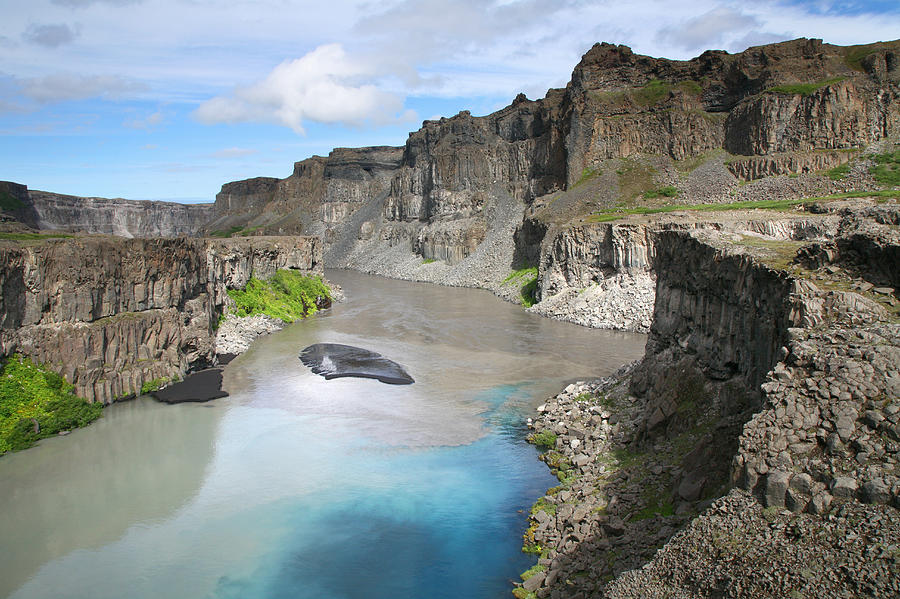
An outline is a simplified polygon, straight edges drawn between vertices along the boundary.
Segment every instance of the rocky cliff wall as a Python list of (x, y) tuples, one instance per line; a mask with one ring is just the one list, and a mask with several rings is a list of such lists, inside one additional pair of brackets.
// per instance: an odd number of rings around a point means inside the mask
[[(804, 39), (748, 49), (736, 55), (714, 50), (686, 62), (639, 56), (623, 45), (597, 44), (585, 54), (565, 89), (553, 90), (535, 102), (520, 95), (506, 108), (479, 118), (465, 111), (451, 118), (424, 122), (403, 147), (343, 148), (296, 163), (293, 174), (283, 180), (255, 179), (223, 185), (208, 231), (250, 226), (257, 233), (303, 233), (323, 236), (327, 263), (398, 277), (496, 288), (513, 267), (534, 263), (542, 253), (543, 234), (557, 226), (573, 226), (597, 207), (625, 205), (658, 186), (678, 184), (680, 202), (729, 201), (738, 181), (781, 174), (809, 173), (839, 164), (850, 155), (837, 150), (862, 148), (898, 132), (900, 64), (896, 41), (849, 48)], [(731, 172), (710, 163), (707, 176), (680, 176), (674, 165), (691, 160), (702, 162), (725, 152), (748, 155), (730, 160)], [(521, 224), (517, 239), (500, 239), (492, 233), (506, 230)], [(492, 263), (511, 258), (492, 273), (484, 271), (488, 253)], [(585, 263), (576, 277), (582, 277), (597, 266)], [(811, 184), (787, 191), (788, 196), (803, 193)], [(423, 269), (421, 263), (434, 260), (442, 264)]]
[[(896, 596), (898, 562), (872, 553), (872, 546), (888, 546), (900, 540), (900, 371), (900, 311), (895, 282), (900, 238), (894, 225), (896, 203), (875, 207), (835, 207), (823, 220), (794, 218), (656, 230), (652, 235), (657, 277), (656, 304), (645, 357), (610, 378), (574, 384), (541, 406), (529, 424), (551, 448), (541, 457), (564, 482), (535, 503), (525, 545), (541, 552), (541, 568), (528, 571), (522, 588), (541, 597), (600, 596), (623, 598), (684, 596)], [(849, 564), (834, 574), (833, 563)]]
[(317, 238), (299, 237), (209, 240), (181, 238), (152, 240), (92, 237), (54, 240), (31, 244), (0, 243), (0, 354), (22, 352), (66, 375), (80, 396), (105, 403), (136, 393), (146, 381), (184, 376), (190, 370), (215, 363), (214, 326), (227, 299), (226, 288), (242, 288), (253, 274), (264, 278), (280, 268), (322, 271), (321, 244)]
[(17, 196), (20, 205), (13, 213), (20, 222), (34, 229), (74, 231), (85, 233), (147, 238), (156, 237), (192, 236), (197, 234), (213, 214), (213, 206), (209, 204), (196, 204), (190, 205), (167, 202), (159, 202), (72, 196), (28, 189), (24, 186), (0, 181), (0, 191), (18, 190)]

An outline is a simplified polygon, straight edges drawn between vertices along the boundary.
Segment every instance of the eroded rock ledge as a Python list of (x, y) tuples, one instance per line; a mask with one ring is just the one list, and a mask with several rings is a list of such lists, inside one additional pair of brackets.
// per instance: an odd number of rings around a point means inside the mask
[(322, 248), (319, 238), (294, 236), (241, 238), (218, 240), (180, 238), (155, 240), (90, 237), (17, 243), (0, 242), (0, 356), (19, 351), (61, 373), (74, 385), (79, 396), (106, 403), (137, 393), (146, 382), (181, 378), (190, 370), (215, 365), (214, 327), (228, 299), (226, 288), (242, 288), (253, 275), (264, 278), (283, 268), (322, 272)]
[(655, 236), (656, 303), (645, 359), (607, 379), (573, 385), (541, 406), (531, 427), (553, 446), (543, 457), (563, 482), (535, 504), (525, 544), (542, 553), (537, 570), (523, 583), (523, 592), (540, 597), (769, 597), (774, 596), (895, 597), (900, 591), (900, 365), (900, 331), (897, 292), (899, 234), (892, 224), (898, 212), (895, 204), (877, 208), (835, 208), (834, 239), (825, 243), (747, 236), (709, 229), (661, 232)]

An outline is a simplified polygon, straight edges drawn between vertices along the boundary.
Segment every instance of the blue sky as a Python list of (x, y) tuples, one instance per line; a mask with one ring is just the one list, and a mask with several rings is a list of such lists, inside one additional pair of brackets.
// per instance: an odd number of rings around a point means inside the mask
[(626, 44), (639, 53), (687, 60), (710, 47), (737, 52), (751, 45), (802, 37), (819, 37), (830, 43), (852, 44), (900, 38), (900, 5), (893, 1), (841, 2), (666, 0), (332, 0), (324, 2), (287, 0), (0, 0), (0, 179), (24, 183), (31, 188), (77, 195), (184, 201), (211, 201), (224, 182), (255, 176), (289, 176), (294, 162), (339, 146), (402, 145), (424, 119), (453, 115), (464, 109), (483, 115), (506, 105), (522, 90), (531, 98), (542, 97), (548, 88), (564, 86), (581, 55), (597, 40)]

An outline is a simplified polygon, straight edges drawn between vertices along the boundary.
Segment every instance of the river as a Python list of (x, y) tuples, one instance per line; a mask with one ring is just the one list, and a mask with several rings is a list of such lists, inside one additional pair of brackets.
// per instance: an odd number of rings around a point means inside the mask
[[(344, 287), (348, 300), (259, 341), (226, 368), (224, 386), (232, 395), (206, 404), (162, 405), (146, 397), (110, 406), (95, 424), (0, 460), (0, 598), (91, 598), (330, 599), (509, 598), (510, 582), (535, 561), (520, 551), (529, 506), (555, 481), (525, 438), (524, 421), (538, 403), (574, 380), (605, 375), (643, 354), (643, 335), (593, 330), (532, 315), (483, 291), (395, 281), (335, 270), (327, 276)], [(325, 379), (311, 373), (296, 356), (312, 343), (341, 343), (373, 350), (403, 365), (416, 382), (407, 386), (388, 385), (372, 379)]]

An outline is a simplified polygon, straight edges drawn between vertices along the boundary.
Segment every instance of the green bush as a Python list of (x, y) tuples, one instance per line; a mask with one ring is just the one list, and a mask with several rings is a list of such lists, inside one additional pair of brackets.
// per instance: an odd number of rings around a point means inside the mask
[(252, 277), (243, 290), (228, 290), (228, 295), (236, 302), (235, 314), (242, 317), (257, 314), (265, 314), (289, 322), (302, 318), (317, 311), (318, 304), (323, 299), (331, 300), (331, 291), (318, 275), (309, 276), (294, 270), (278, 270), (270, 279), (262, 280)]
[(147, 394), (152, 392), (157, 391), (164, 385), (169, 381), (165, 378), (157, 378), (143, 383), (140, 390), (140, 394)]
[(646, 199), (652, 199), (662, 197), (675, 197), (679, 195), (679, 191), (676, 187), (669, 185), (656, 189), (647, 191), (642, 195)]
[(533, 306), (536, 302), (536, 296), (538, 281), (538, 267), (527, 267), (514, 271), (504, 279), (503, 284), (516, 284), (520, 285), (520, 298), (523, 306), (527, 308)]
[(544, 430), (534, 434), (530, 437), (529, 441), (537, 447), (543, 449), (551, 449), (555, 447), (557, 438), (556, 434), (548, 430)]
[(24, 449), (33, 445), (37, 440), (55, 435), (61, 431), (85, 426), (101, 416), (102, 404), (90, 403), (72, 393), (73, 387), (57, 374), (34, 364), (29, 358), (16, 354), (6, 359), (0, 371), (0, 454), (13, 450)]

